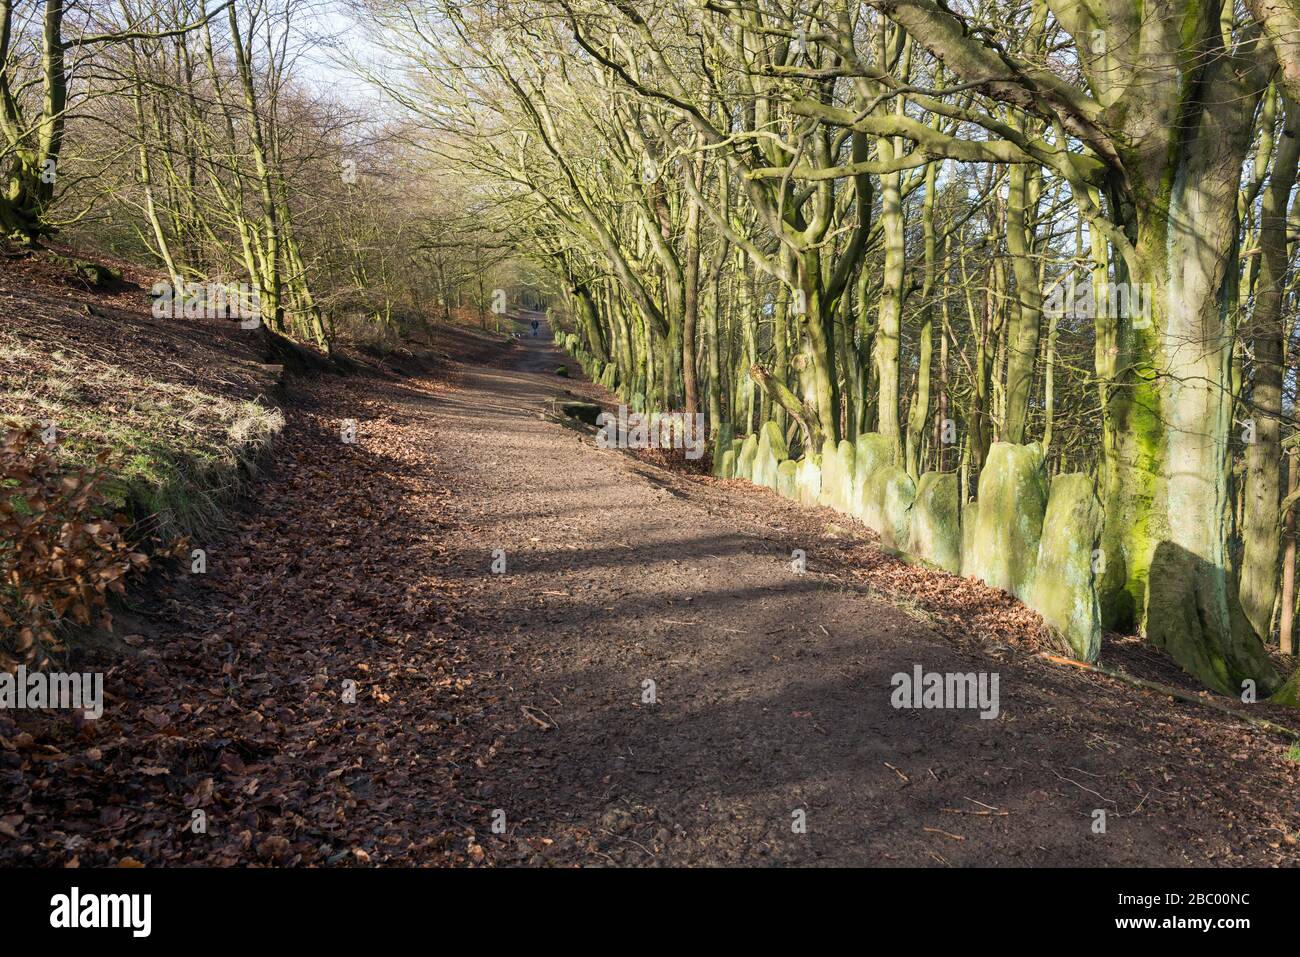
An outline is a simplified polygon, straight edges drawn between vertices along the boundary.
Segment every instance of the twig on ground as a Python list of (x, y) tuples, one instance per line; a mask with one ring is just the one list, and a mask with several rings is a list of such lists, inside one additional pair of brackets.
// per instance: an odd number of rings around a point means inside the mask
[(964, 841), (965, 837), (947, 832), (937, 828), (925, 826), (922, 830), (929, 832), (940, 834), (956, 841)]
[(909, 778), (901, 771), (887, 762), (883, 762), (885, 766), (894, 771), (902, 780), (905, 784), (910, 783)]
[(1268, 720), (1245, 714), (1237, 710), (1209, 699), (1201, 697), (1161, 683), (1137, 677), (1118, 670), (1099, 665), (1094, 665), (1043, 652), (1039, 656), (1054, 663), (1071, 666), (1103, 675), (1141, 689), (1167, 695), (1188, 703), (1200, 705), (1227, 715), (1256, 727), (1287, 738), (1293, 741), (1300, 741), (1300, 732)]
[[(525, 705), (521, 707), (521, 711), (525, 717), (538, 725), (544, 730), (550, 730), (554, 728), (558, 728), (558, 724), (555, 723), (545, 711), (540, 708)], [(551, 722), (544, 721), (530, 712), (535, 710), (546, 716)]]

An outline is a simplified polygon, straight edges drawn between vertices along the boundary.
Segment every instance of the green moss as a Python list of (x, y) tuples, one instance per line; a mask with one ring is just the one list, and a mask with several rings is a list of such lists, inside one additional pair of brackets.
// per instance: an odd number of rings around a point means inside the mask
[(927, 472), (922, 475), (918, 484), (911, 515), (911, 531), (908, 549), (911, 555), (923, 563), (957, 574), (961, 567), (961, 537), (957, 475), (950, 473)]
[(718, 472), (718, 477), (725, 479), (730, 479), (735, 477), (736, 458), (736, 450), (728, 448), (723, 454)]
[(887, 547), (906, 552), (910, 543), (911, 512), (916, 496), (916, 486), (906, 471), (896, 466), (890, 465), (875, 470), (867, 480), (867, 485), (861, 495), (864, 514), (861, 520), (880, 535), (882, 541)]
[(864, 433), (858, 436), (855, 446), (854, 467), (854, 487), (861, 491), (869, 477), (874, 471), (885, 466), (896, 464), (895, 449), (894, 443), (887, 437), (878, 433)]
[(1093, 579), (1093, 553), (1099, 533), (1100, 505), (1096, 498), (1091, 477), (1083, 474), (1058, 475), (1052, 483), (1039, 543), (1033, 584), (1026, 602), (1042, 615), (1047, 625), (1061, 637), (1078, 660), (1094, 662), (1099, 654), (1101, 635), (1100, 611)]
[(778, 424), (772, 420), (764, 423), (760, 431), (762, 439), (766, 441), (772, 452), (779, 460), (783, 461), (789, 458), (789, 451), (783, 434)]
[(799, 494), (798, 483), (798, 464), (795, 460), (787, 459), (779, 463), (776, 489), (779, 494), (786, 498), (797, 499)]
[[(717, 428), (714, 438), (713, 452), (714, 474), (719, 477), (731, 477), (722, 475), (722, 460), (726, 452), (731, 446), (733, 438), (733, 428), (730, 422), (724, 422)], [(734, 470), (734, 455), (733, 457), (733, 472)]]
[(749, 434), (743, 440), (736, 464), (735, 477), (752, 481), (754, 464), (758, 449), (758, 438), (753, 434)]
[(1154, 533), (1153, 522), (1160, 521), (1162, 475), (1165, 467), (1167, 444), (1160, 408), (1160, 397), (1154, 384), (1143, 380), (1135, 388), (1127, 417), (1134, 451), (1135, 467), (1125, 472), (1125, 486), (1119, 493), (1129, 499), (1129, 507), (1122, 509), (1128, 520), (1123, 539), (1123, 566), (1126, 570), (1124, 589), (1132, 605), (1144, 620), (1148, 575), (1158, 537)]
[(1031, 583), (1041, 534), (1047, 497), (1046, 479), (1042, 471), (1042, 450), (1034, 445), (1023, 446), (1006, 443), (994, 443), (979, 478), (978, 489), (979, 507), (971, 554), (963, 556), (963, 574), (973, 575), (988, 584), (1022, 598), (1026, 597)]
[(780, 464), (788, 458), (788, 452), (784, 438), (777, 423), (769, 421), (764, 423), (760, 430), (752, 475), (752, 481), (756, 484), (776, 490), (777, 486), (777, 471)]
[(1152, 559), (1150, 585), (1147, 596), (1148, 623), (1144, 636), (1156, 647), (1164, 648), (1182, 667), (1209, 687), (1227, 695), (1238, 695), (1241, 690), (1238, 677), (1231, 673), (1226, 660), (1206, 638), (1206, 627), (1197, 599), (1198, 577), (1210, 570), (1202, 560), (1169, 541), (1158, 545)]

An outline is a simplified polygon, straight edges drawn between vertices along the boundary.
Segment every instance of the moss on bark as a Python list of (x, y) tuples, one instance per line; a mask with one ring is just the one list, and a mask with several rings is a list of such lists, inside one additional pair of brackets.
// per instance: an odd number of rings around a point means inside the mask
[(777, 471), (776, 491), (785, 498), (798, 499), (798, 463), (794, 460), (786, 459), (779, 464)]

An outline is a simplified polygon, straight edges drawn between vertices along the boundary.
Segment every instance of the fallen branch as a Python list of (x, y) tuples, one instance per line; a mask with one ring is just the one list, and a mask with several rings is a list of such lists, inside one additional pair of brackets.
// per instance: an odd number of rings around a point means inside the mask
[(940, 808), (940, 812), (976, 816), (1008, 816), (1009, 812), (1005, 810), (973, 810), (950, 808)]
[[(558, 723), (555, 722), (553, 718), (542, 709), (535, 706), (526, 706), (521, 706), (521, 713), (528, 719), (547, 731), (558, 728)], [(531, 712), (537, 711), (546, 717), (551, 722), (543, 721)]]
[(751, 366), (749, 372), (750, 378), (797, 422), (805, 435), (806, 448), (810, 454), (820, 450), (820, 426), (815, 432), (810, 423), (818, 421), (791, 390), (773, 377), (769, 371), (756, 363)]
[(1293, 741), (1300, 741), (1300, 732), (1265, 719), (1252, 716), (1222, 704), (1164, 684), (1130, 675), (1124, 672), (1098, 665), (1094, 665), (1047, 653), (1040, 653), (1039, 656), (1055, 663), (1071, 666), (1103, 675), (1141, 689), (1154, 691), (1190, 703), (1204, 706), (1247, 723), (1253, 726), (1287, 738)]
[(937, 833), (956, 841), (964, 841), (965, 837), (960, 835), (954, 834), (940, 829), (927, 826), (923, 826), (923, 830), (927, 832)]

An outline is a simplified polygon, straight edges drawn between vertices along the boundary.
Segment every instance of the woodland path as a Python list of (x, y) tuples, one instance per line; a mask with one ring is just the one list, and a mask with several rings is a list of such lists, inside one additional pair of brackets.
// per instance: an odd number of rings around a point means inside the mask
[[(285, 433), (226, 534), (208, 542), (208, 573), (162, 578), (121, 617), (119, 644), (82, 651), (76, 670), (105, 670), (105, 717), (83, 726), (32, 711), (0, 716), (0, 862), (57, 865), (181, 864), (1058, 865), (1294, 864), (1298, 768), (1283, 743), (1228, 718), (1038, 659), (1023, 608), (971, 582), (909, 569), (883, 554), (857, 523), (824, 510), (801, 508), (764, 490), (663, 469), (540, 416), (541, 408), (563, 391), (610, 400), (592, 385), (553, 375), (565, 363), (544, 329), (504, 350), (488, 338), (460, 350), (454, 376), (332, 377), (291, 381)], [(893, 708), (891, 676), (919, 665), (928, 672), (997, 672), (1001, 715), (993, 721), (972, 711)], [(927, 600), (910, 603), (885, 594), (896, 580), (923, 584)], [(340, 442), (340, 422), (356, 420), (357, 442)], [(506, 551), (507, 574), (490, 573), (495, 548)], [(807, 573), (792, 570), (794, 548), (807, 551)], [(1106, 834), (1091, 831), (1096, 809), (1107, 810)], [(658, 703), (643, 704), (644, 681), (654, 681)], [(193, 834), (190, 819), (202, 810), (208, 830)]]
[[(1055, 670), (990, 659), (979, 648), (959, 647), (904, 610), (818, 566), (818, 522), (770, 493), (668, 473), (539, 418), (536, 411), (567, 384), (552, 371), (572, 361), (553, 347), (544, 324), (541, 339), (525, 338), (506, 368), (471, 367), (455, 393), (437, 400), (433, 412), (467, 527), (448, 543), (504, 658), (496, 665), (512, 707), (540, 719), (519, 721), (479, 797), (485, 808), (500, 807), (518, 834), (569, 835), (543, 856), (562, 862), (609, 858), (626, 864), (818, 863), (844, 865), (1268, 863), (1258, 852), (1282, 837), (1260, 821), (1245, 848), (1241, 818), (1271, 810), (1240, 804), (1222, 785), (1226, 771), (1245, 792), (1245, 769), (1227, 756), (1193, 752), (1237, 745), (1193, 741), (1165, 703)], [(976, 711), (894, 709), (890, 676), (919, 664), (928, 672), (999, 672), (1002, 716), (983, 721)], [(507, 552), (507, 575), (487, 575), (493, 547)], [(790, 565), (794, 547), (807, 550), (808, 571), (797, 576)], [(1107, 833), (1092, 834), (1093, 810), (1107, 810)], [(642, 703), (645, 680), (654, 680), (658, 704)], [(793, 832), (794, 810), (805, 811), (807, 833)], [(1276, 741), (1258, 744), (1276, 758)]]

